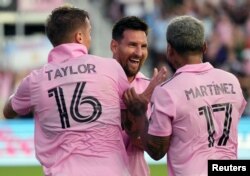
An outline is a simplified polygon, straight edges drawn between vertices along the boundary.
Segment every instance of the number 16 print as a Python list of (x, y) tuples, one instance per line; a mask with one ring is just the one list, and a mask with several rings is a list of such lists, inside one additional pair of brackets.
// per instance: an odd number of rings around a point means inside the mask
[[(102, 112), (102, 107), (100, 103), (95, 97), (91, 96), (87, 96), (83, 98), (82, 97), (83, 90), (86, 84), (86, 82), (78, 82), (75, 88), (71, 102), (70, 107), (70, 114), (72, 118), (76, 121), (81, 123), (86, 122), (88, 123), (97, 120), (100, 116)], [(56, 101), (60, 117), (62, 128), (68, 128), (70, 127), (68, 111), (66, 107), (66, 103), (64, 97), (63, 89), (59, 86), (49, 90), (48, 93), (49, 97), (50, 97), (54, 96)], [(79, 106), (83, 104), (88, 104), (92, 106), (93, 107), (93, 111), (91, 115), (89, 115), (85, 116), (80, 114), (79, 110)]]

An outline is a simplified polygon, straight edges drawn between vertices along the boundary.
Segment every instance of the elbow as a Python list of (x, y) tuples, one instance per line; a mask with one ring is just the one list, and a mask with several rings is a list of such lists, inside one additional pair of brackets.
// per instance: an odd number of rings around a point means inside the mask
[(157, 161), (161, 159), (166, 155), (167, 151), (168, 150), (161, 149), (158, 147), (154, 147), (150, 146), (152, 147), (147, 146), (146, 149), (147, 152), (151, 158)]
[(3, 114), (6, 119), (12, 119), (17, 116), (17, 113), (15, 112), (10, 104), (11, 103), (6, 103), (3, 110)]
[(149, 154), (151, 158), (155, 160), (159, 160), (163, 158), (166, 154), (168, 152), (169, 146), (169, 137), (160, 137), (147, 135), (149, 136), (149, 140), (146, 144), (146, 150), (148, 154)]
[(4, 110), (3, 113), (5, 119), (13, 119), (16, 115), (13, 113), (9, 113), (8, 111)]
[(159, 148), (155, 149), (151, 149), (151, 151), (148, 147), (146, 150), (150, 157), (155, 160), (157, 161), (161, 159), (165, 156), (166, 152), (164, 151), (160, 151)]
[(9, 114), (7, 110), (6, 105), (3, 110), (3, 115), (5, 119), (6, 117), (6, 119), (10, 118)]
[(165, 153), (161, 153), (163, 154), (154, 154), (150, 155), (152, 159), (153, 159), (157, 161), (161, 159), (165, 156)]

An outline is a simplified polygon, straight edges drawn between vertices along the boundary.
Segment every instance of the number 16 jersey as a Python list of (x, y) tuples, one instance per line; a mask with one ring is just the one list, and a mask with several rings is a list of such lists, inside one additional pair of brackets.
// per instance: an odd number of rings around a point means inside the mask
[(87, 49), (82, 45), (73, 43), (60, 45), (54, 48), (49, 54), (48, 63), (41, 68), (33, 71), (23, 80), (13, 97), (12, 102), (13, 109), (20, 114), (25, 114), (31, 110), (34, 112), (35, 124), (35, 142), (36, 156), (43, 166), (46, 175), (58, 175), (62, 176), (75, 175), (86, 175), (91, 176), (107, 174), (108, 175), (128, 175), (126, 152), (122, 141), (121, 130), (121, 120), (120, 109), (124, 108), (122, 97), (123, 93), (129, 86), (126, 75), (120, 65), (113, 59), (107, 59), (92, 55), (87, 54)]

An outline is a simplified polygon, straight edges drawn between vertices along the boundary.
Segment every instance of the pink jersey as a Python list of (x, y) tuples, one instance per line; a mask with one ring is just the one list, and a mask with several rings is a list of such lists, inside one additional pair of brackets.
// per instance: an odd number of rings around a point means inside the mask
[[(131, 143), (127, 134), (123, 130), (123, 137), (125, 145), (127, 151), (131, 176), (149, 176), (150, 174), (149, 168), (147, 163), (144, 157), (144, 151), (135, 146)], [(145, 90), (148, 85), (150, 81), (147, 77), (145, 77), (140, 71), (136, 76), (134, 80), (131, 82), (130, 86), (135, 88), (135, 90), (137, 93), (141, 93)], [(150, 110), (150, 106), (147, 113), (149, 118), (149, 116), (151, 111)]]
[(87, 54), (87, 49), (81, 44), (64, 44), (54, 48), (49, 54), (48, 63), (41, 68), (32, 72), (23, 80), (12, 100), (13, 109), (20, 114), (24, 114), (33, 109), (35, 121), (35, 142), (36, 156), (44, 168), (45, 175), (52, 176), (67, 176), (71, 175), (84, 176), (99, 176), (105, 174), (111, 176), (123, 175), (124, 176), (130, 175), (129, 172), (126, 153), (122, 138), (121, 121), (120, 109), (125, 107), (121, 98), (124, 92), (129, 86), (126, 75), (120, 65), (113, 59), (107, 59)]
[(152, 96), (152, 114), (149, 126), (149, 134), (159, 136), (171, 136), (170, 146), (167, 155), (167, 163), (169, 176), (207, 176), (207, 163), (208, 159), (237, 159), (237, 140), (238, 129), (237, 131), (238, 122), (246, 105), (239, 82), (235, 76), (230, 73), (214, 68), (208, 63), (201, 64), (187, 65), (178, 69), (173, 78), (164, 83), (156, 88)]

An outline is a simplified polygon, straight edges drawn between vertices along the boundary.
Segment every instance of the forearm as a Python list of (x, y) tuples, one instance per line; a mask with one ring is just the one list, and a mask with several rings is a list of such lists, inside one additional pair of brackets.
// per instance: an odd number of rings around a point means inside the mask
[(132, 143), (134, 145), (142, 149), (143, 149), (141, 138), (141, 135), (145, 133), (144, 130), (147, 130), (148, 120), (147, 122), (147, 118), (144, 113), (140, 116), (137, 116), (133, 115), (130, 111), (126, 111), (125, 113), (124, 111), (123, 125), (122, 125), (125, 131), (130, 138), (130, 140)]
[(126, 133), (128, 134), (133, 144), (134, 145), (146, 151), (153, 159), (158, 160), (162, 158), (166, 153), (168, 149), (169, 143), (169, 137), (151, 136), (153, 135), (148, 134), (149, 122), (145, 112), (141, 114), (137, 112), (138, 113), (134, 114), (129, 111), (128, 110), (127, 117), (127, 121), (124, 126), (125, 126)]
[(140, 117), (136, 116), (129, 111), (127, 111), (126, 114), (126, 116), (123, 121), (123, 126), (126, 132), (131, 138), (136, 139), (140, 136), (141, 132), (144, 127), (144, 119), (146, 119), (146, 116), (142, 115)]
[(166, 154), (169, 143), (169, 138), (152, 136), (153, 135), (148, 134), (148, 129), (149, 123), (145, 113), (139, 116), (135, 115), (128, 111), (127, 114), (126, 120), (124, 122), (124, 128), (126, 132), (129, 136), (132, 143), (134, 145), (141, 149), (146, 151), (153, 159), (158, 160), (162, 158)]
[(139, 131), (139, 135), (138, 138), (140, 141), (141, 147), (144, 151), (146, 149), (147, 137), (148, 131), (148, 127), (149, 123), (147, 117), (146, 119), (145, 117), (144, 122), (142, 122), (143, 126), (142, 124)]

